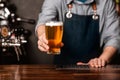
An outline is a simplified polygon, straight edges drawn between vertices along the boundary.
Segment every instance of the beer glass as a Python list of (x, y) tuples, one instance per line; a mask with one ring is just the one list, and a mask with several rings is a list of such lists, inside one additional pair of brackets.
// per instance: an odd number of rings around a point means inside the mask
[(48, 40), (49, 50), (48, 54), (60, 54), (60, 45), (62, 41), (63, 31), (63, 22), (57, 21), (49, 21), (51, 22), (47, 22), (45, 25), (45, 29), (46, 39)]

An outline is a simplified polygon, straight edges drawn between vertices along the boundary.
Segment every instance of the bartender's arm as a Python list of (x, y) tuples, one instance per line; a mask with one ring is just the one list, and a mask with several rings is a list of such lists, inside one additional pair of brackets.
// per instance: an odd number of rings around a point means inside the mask
[(91, 67), (102, 67), (109, 63), (110, 62), (112, 58), (115, 54), (117, 51), (117, 49), (111, 46), (106, 47), (103, 51), (103, 52), (100, 56), (99, 58), (95, 58), (90, 60), (88, 63)]
[[(113, 55), (116, 53), (117, 49), (113, 47), (109, 46), (110, 47), (106, 47), (100, 57), (98, 58), (91, 59), (88, 63), (88, 65), (90, 65), (92, 67), (100, 67), (104, 66), (108, 63), (109, 63)], [(37, 28), (38, 42), (38, 47), (40, 51), (47, 52), (49, 50), (49, 46), (48, 45), (47, 46), (48, 42), (45, 37), (45, 27), (46, 26), (42, 25)], [(78, 62), (77, 64), (80, 65), (82, 64)]]

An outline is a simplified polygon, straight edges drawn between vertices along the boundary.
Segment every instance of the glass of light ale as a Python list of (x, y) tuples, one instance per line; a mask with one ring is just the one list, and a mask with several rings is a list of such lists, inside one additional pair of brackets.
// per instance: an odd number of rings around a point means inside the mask
[(47, 22), (45, 25), (45, 29), (46, 39), (48, 40), (49, 50), (48, 54), (56, 54), (54, 55), (59, 54), (60, 54), (60, 47), (61, 49), (60, 44), (62, 42), (63, 30), (63, 22), (57, 21), (49, 21), (51, 22)]

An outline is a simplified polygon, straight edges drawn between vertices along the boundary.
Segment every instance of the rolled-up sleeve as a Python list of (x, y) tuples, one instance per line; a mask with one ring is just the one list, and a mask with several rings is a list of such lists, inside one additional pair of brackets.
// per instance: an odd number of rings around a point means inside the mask
[(114, 47), (118, 49), (120, 48), (120, 21), (115, 9), (115, 4), (111, 1), (113, 0), (108, 0), (108, 4), (107, 2), (106, 7), (107, 14), (106, 12), (107, 17), (106, 15), (105, 25), (104, 32), (103, 36), (104, 36), (103, 40), (105, 45), (104, 47), (110, 46)]
[[(56, 10), (57, 12), (56, 7), (55, 1), (58, 1), (56, 0), (45, 0), (41, 9), (42, 10), (39, 14), (38, 20), (36, 25), (35, 32), (39, 26), (45, 24), (47, 21), (54, 20), (57, 14), (55, 13), (57, 13)], [(52, 5), (51, 3), (52, 1)]]

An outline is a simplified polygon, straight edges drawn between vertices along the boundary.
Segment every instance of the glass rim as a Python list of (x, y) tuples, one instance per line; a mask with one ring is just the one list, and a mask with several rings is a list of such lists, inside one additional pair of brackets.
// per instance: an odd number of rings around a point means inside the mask
[(48, 26), (62, 26), (63, 24), (63, 22), (61, 21), (48, 21), (50, 22), (46, 22), (45, 25)]

